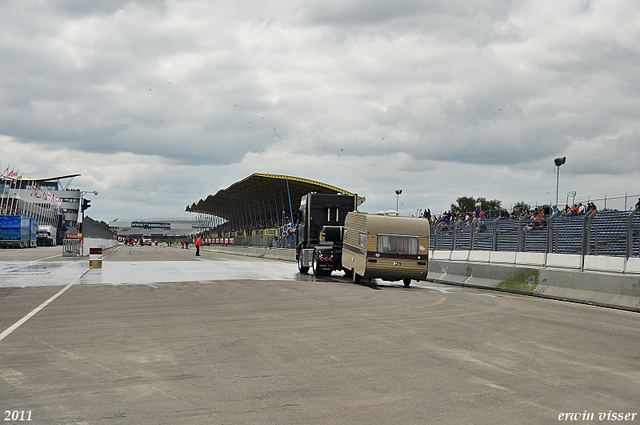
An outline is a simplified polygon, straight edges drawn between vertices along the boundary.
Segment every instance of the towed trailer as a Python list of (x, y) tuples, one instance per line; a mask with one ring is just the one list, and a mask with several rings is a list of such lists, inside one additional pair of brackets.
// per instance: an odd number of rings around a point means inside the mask
[(0, 216), (0, 247), (24, 248), (35, 247), (37, 246), (37, 240), (38, 226), (36, 220), (25, 216)]
[(409, 287), (412, 280), (425, 280), (427, 275), (429, 243), (429, 221), (423, 218), (409, 217), (403, 217), (394, 212), (370, 214), (355, 211), (348, 214), (345, 220), (344, 228), (342, 260), (342, 268), (350, 272), (354, 283), (359, 283), (362, 278), (371, 279), (378, 278), (389, 281), (402, 281), (405, 287)]

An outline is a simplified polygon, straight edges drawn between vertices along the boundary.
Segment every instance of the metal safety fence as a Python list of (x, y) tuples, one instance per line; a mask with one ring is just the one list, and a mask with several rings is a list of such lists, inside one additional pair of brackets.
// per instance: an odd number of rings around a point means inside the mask
[(431, 225), (430, 250), (477, 250), (535, 252), (569, 254), (618, 256), (627, 258), (640, 256), (640, 207), (632, 211), (611, 211), (593, 212), (574, 216), (558, 214), (544, 216), (541, 223), (532, 222), (529, 215), (518, 218), (477, 219), (468, 221), (442, 222)]
[(83, 237), (89, 238), (106, 239), (117, 239), (117, 234), (111, 230), (107, 227), (89, 217), (84, 217), (82, 224), (82, 233)]
[(81, 256), (82, 246), (78, 239), (63, 239), (63, 257), (74, 257)]

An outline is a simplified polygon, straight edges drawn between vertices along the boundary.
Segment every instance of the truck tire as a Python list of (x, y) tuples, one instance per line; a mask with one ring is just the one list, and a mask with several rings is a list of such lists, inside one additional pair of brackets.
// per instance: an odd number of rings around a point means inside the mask
[(314, 250), (314, 254), (312, 264), (312, 272), (314, 276), (320, 276), (323, 274), (318, 265), (317, 253)]
[(301, 252), (298, 257), (298, 269), (300, 273), (308, 273), (309, 267), (307, 266), (303, 266), (302, 259), (302, 252)]

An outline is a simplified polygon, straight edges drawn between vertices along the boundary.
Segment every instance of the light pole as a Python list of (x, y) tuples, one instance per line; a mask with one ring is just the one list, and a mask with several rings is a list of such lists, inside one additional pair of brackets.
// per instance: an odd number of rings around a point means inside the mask
[[(81, 211), (81, 219), (82, 217), (81, 225), (84, 221), (84, 210), (89, 207), (88, 202), (85, 206), (84, 200), (83, 198), (85, 194), (90, 193), (92, 193), (97, 196), (99, 192), (95, 191), (81, 191), (80, 203), (79, 207)], [(82, 235), (82, 228), (80, 228), (80, 232)]]
[(402, 193), (402, 190), (400, 189), (396, 190), (395, 191), (397, 200), (396, 211), (397, 212), (399, 213), (399, 197)]
[(561, 165), (565, 164), (566, 160), (566, 156), (561, 158), (559, 157), (554, 159), (554, 162), (556, 166), (557, 170), (556, 174), (557, 174), (556, 198), (556, 207), (558, 206), (559, 176), (559, 169)]

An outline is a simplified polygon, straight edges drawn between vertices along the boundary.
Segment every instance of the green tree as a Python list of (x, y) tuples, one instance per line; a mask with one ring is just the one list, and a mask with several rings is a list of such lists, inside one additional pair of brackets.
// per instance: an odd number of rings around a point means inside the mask
[(464, 196), (456, 198), (456, 204), (451, 204), (450, 208), (452, 212), (460, 213), (471, 212), (475, 211), (475, 200), (473, 197)]
[(529, 204), (527, 204), (523, 201), (519, 201), (521, 202), (516, 203), (513, 208), (521, 212), (525, 210), (527, 210), (531, 208)]
[(495, 199), (491, 200), (487, 200), (484, 198), (478, 198), (475, 203), (481, 203), (481, 208), (485, 213), (485, 217), (489, 218), (493, 218), (498, 217), (502, 208), (502, 204), (500, 200)]
[(497, 217), (499, 214), (502, 207), (501, 201), (496, 199), (492, 200), (488, 200), (483, 197), (477, 198), (466, 196), (456, 198), (456, 204), (451, 204), (451, 211), (459, 213), (470, 213), (475, 212), (477, 203), (480, 203), (480, 207), (485, 213), (485, 217), (490, 218)]

